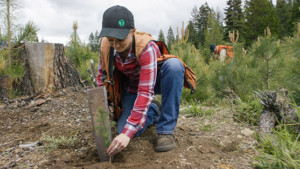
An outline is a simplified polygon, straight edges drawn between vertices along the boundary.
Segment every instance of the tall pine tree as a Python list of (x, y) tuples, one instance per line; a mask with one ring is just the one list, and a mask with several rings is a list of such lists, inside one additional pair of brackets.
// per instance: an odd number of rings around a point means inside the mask
[(229, 34), (229, 32), (233, 32), (233, 30), (237, 31), (238, 30), (240, 35), (243, 35), (244, 33), (244, 25), (245, 21), (244, 16), (242, 9), (242, 4), (241, 0), (228, 0), (227, 3), (228, 7), (226, 8), (225, 9), (225, 16), (226, 14), (225, 21), (225, 25), (226, 23), (224, 37), (225, 40), (229, 40), (228, 36)]
[(297, 30), (297, 24), (300, 23), (300, 0), (294, 0), (293, 3), (291, 17), (291, 24), (293, 27), (293, 31)]
[[(219, 22), (218, 23), (218, 18), (216, 13), (212, 10), (211, 9), (211, 13), (208, 15), (207, 26), (207, 27), (204, 32), (205, 41), (204, 45), (205, 49), (205, 51), (208, 51), (211, 44), (222, 44), (223, 34), (223, 29)], [(205, 59), (208, 64), (211, 55), (209, 54), (211, 53), (205, 53), (206, 58)]]
[(269, 27), (272, 33), (272, 35), (277, 35), (278, 33), (278, 20), (275, 14), (275, 11), (272, 2), (268, 0), (247, 0), (245, 3), (245, 16), (246, 20), (245, 25), (245, 32), (248, 32), (244, 35), (246, 42), (246, 46), (248, 46), (259, 36), (264, 35), (264, 30), (268, 27)]
[(171, 27), (171, 25), (169, 29), (168, 28), (167, 41), (167, 45), (169, 49), (170, 51), (171, 49), (172, 42), (173, 44), (175, 41), (174, 33)]
[(189, 30), (189, 35), (188, 42), (189, 42), (195, 46), (196, 47), (198, 47), (199, 43), (198, 39), (198, 35), (196, 31), (193, 23), (191, 22), (193, 21), (189, 21), (189, 25), (188, 23), (187, 29)]
[(158, 38), (158, 41), (162, 41), (165, 42), (165, 39), (164, 34), (161, 28), (160, 31)]
[(292, 5), (290, 1), (284, 0), (277, 0), (276, 7), (276, 13), (279, 21), (279, 25), (278, 30), (279, 28), (278, 37), (281, 38), (282, 38), (286, 36), (291, 36), (293, 33), (292, 29), (293, 27), (291, 20)]
[[(196, 29), (198, 39), (197, 43), (198, 43), (203, 46), (205, 42), (205, 39), (204, 32), (207, 27), (207, 23), (208, 17), (211, 12), (211, 10), (207, 3), (207, 2), (199, 8), (199, 10), (198, 11), (196, 7), (193, 8), (192, 15), (192, 21), (194, 25), (195, 31)], [(198, 45), (195, 44), (196, 47), (198, 47)]]

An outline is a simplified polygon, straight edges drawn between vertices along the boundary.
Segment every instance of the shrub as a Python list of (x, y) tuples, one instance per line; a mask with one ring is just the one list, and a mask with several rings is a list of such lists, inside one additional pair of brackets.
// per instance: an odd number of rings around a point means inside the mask
[(64, 136), (61, 136), (58, 138), (51, 136), (53, 137), (48, 136), (44, 133), (42, 133), (42, 135), (40, 139), (41, 142), (43, 142), (47, 150), (52, 151), (58, 149), (63, 149), (72, 147), (77, 143), (78, 139), (76, 136), (72, 136), (68, 138)]
[(233, 117), (235, 121), (248, 123), (248, 124), (256, 126), (259, 125), (259, 118), (261, 114), (263, 107), (261, 103), (260, 104), (260, 99), (256, 98), (251, 101), (247, 102), (243, 102), (241, 99), (237, 99), (235, 104), (233, 106), (232, 104), (233, 112)]

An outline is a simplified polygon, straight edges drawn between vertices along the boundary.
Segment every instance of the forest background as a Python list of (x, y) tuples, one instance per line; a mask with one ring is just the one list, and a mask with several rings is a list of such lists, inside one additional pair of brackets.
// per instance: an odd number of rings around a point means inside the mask
[[(197, 109), (195, 105), (222, 106), (230, 102), (237, 121), (247, 123), (251, 125), (258, 125), (258, 121), (262, 108), (258, 98), (252, 91), (265, 90), (271, 90), (278, 91), (283, 88), (288, 90), (290, 96), (296, 108), (300, 105), (300, 24), (300, 0), (277, 0), (275, 6), (270, 0), (246, 0), (243, 7), (241, 0), (227, 0), (227, 6), (225, 10), (225, 19), (221, 20), (220, 13), (211, 8), (205, 3), (191, 11), (191, 19), (186, 25), (182, 22), (182, 27), (174, 29), (171, 27), (167, 30), (160, 30), (158, 40), (164, 41), (172, 54), (179, 56), (188, 66), (192, 68), (197, 76), (197, 91), (191, 95), (189, 90), (184, 90), (181, 104), (193, 105), (196, 113)], [(4, 79), (8, 82), (6, 87), (0, 89), (11, 99), (21, 95), (23, 91), (18, 91), (14, 87), (24, 75), (24, 66), (20, 57), (20, 47), (25, 42), (47, 42), (43, 39), (39, 40), (37, 36), (38, 26), (31, 22), (21, 26), (17, 25), (15, 21), (18, 5), (12, 0), (0, 0), (0, 16), (5, 26), (5, 30), (0, 30), (0, 82)], [(98, 63), (100, 37), (98, 31), (90, 33), (88, 44), (81, 41), (77, 30), (80, 23), (73, 21), (73, 32), (68, 43), (65, 47), (65, 54), (70, 57), (80, 73), (83, 81), (92, 84), (87, 69), (90, 65), (90, 58)], [(232, 64), (225, 64), (213, 59), (209, 48), (210, 44), (234, 46), (234, 59)], [(284, 139), (288, 146), (290, 142), (297, 143), (296, 149), (299, 150), (299, 134), (293, 134)], [(298, 169), (300, 154), (296, 153), (294, 167)], [(274, 158), (268, 165), (278, 162), (279, 157), (273, 154)], [(268, 158), (272, 152), (268, 150), (267, 154)], [(261, 167), (267, 164), (260, 162)], [(284, 133), (280, 131), (279, 135)]]

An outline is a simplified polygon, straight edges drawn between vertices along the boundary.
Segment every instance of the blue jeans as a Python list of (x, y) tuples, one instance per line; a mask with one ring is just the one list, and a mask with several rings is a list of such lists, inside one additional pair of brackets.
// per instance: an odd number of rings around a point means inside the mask
[[(138, 136), (144, 132), (148, 126), (152, 125), (157, 124), (156, 129), (157, 134), (173, 134), (177, 121), (179, 113), (180, 100), (181, 98), (184, 80), (184, 68), (182, 64), (177, 58), (172, 58), (165, 61), (158, 70), (158, 73), (154, 90), (155, 94), (161, 94), (161, 112), (160, 117), (158, 107), (153, 103), (151, 103), (147, 112), (147, 118), (144, 127), (135, 134), (134, 137)], [(130, 94), (125, 92), (123, 96), (123, 110), (120, 117), (118, 121), (118, 133), (121, 133), (133, 108), (137, 95)]]

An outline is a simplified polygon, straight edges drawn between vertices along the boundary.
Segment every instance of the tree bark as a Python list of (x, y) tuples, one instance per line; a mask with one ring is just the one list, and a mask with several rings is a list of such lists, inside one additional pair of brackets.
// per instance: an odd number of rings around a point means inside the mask
[(25, 43), (24, 53), (22, 51), (22, 57), (24, 60), (24, 75), (20, 82), (16, 83), (16, 88), (24, 94), (29, 95), (37, 94), (50, 93), (55, 90), (72, 86), (83, 86), (80, 75), (75, 65), (73, 64), (71, 59), (64, 54), (64, 48), (63, 44), (41, 43)]

